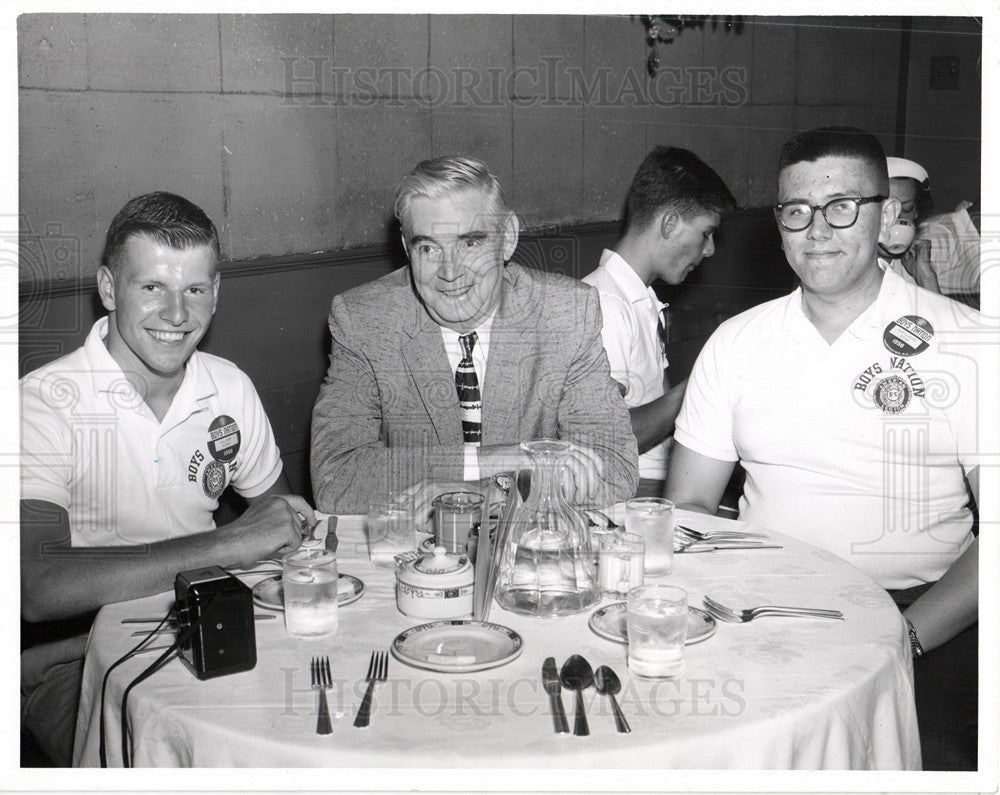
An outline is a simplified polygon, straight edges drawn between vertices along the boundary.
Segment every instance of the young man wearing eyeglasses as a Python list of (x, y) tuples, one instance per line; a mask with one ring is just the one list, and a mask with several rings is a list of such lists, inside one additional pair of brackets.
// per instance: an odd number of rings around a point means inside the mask
[[(739, 518), (825, 548), (856, 565), (892, 593), (905, 612), (914, 659), (941, 647), (914, 667), (925, 768), (976, 765), (977, 540), (973, 534), (972, 498), (978, 499), (977, 396), (981, 363), (996, 350), (977, 312), (879, 269), (876, 244), (900, 213), (899, 200), (890, 197), (885, 155), (876, 137), (856, 129), (826, 128), (798, 134), (783, 146), (779, 163), (777, 218), (786, 258), (802, 284), (791, 295), (760, 305), (722, 324), (706, 345), (694, 367), (677, 424), (665, 494), (682, 507), (714, 514), (737, 459), (747, 472)], [(958, 739), (964, 759), (944, 758), (931, 735), (946, 722), (945, 734)], [(941, 693), (947, 706), (931, 719), (925, 708)], [(944, 673), (935, 683), (924, 677)]]

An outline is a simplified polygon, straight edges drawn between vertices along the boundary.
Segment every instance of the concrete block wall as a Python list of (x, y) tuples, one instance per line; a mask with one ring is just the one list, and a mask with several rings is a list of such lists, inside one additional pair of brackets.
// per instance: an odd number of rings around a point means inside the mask
[(662, 69), (655, 80), (647, 75), (645, 32), (637, 18), (589, 16), (26, 14), (18, 22), (20, 101), (20, 202), (23, 227), (37, 235), (60, 234), (77, 243), (76, 261), (58, 270), (43, 256), (21, 266), (22, 281), (93, 275), (108, 222), (129, 197), (155, 189), (175, 190), (203, 206), (221, 228), (224, 260), (249, 260), (385, 244), (396, 236), (390, 207), (395, 184), (420, 158), (458, 152), (483, 158), (496, 171), (527, 228), (618, 219), (632, 173), (650, 146), (667, 143), (692, 148), (719, 171), (741, 203), (751, 206), (773, 202), (777, 149), (793, 130), (836, 121), (868, 127), (891, 145), (895, 128), (900, 38), (894, 19), (748, 18), (740, 36), (706, 23), (659, 47)]
[[(973, 18), (947, 18), (922, 18), (915, 20), (912, 32), (907, 87), (907, 138), (905, 151), (898, 154), (920, 162), (928, 171), (937, 211), (950, 211), (962, 200), (976, 201), (980, 196), (976, 190), (980, 182), (982, 135), (982, 22)], [(944, 57), (957, 60), (959, 78), (954, 88), (934, 88), (930, 78), (933, 59)]]

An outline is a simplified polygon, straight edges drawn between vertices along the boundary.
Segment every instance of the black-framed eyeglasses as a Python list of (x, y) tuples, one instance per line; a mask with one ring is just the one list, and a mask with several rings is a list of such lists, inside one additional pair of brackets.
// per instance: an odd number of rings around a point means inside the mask
[(781, 226), (787, 231), (802, 231), (811, 226), (816, 211), (821, 211), (826, 223), (832, 228), (841, 229), (851, 227), (856, 223), (861, 205), (873, 202), (882, 201), (887, 197), (880, 195), (865, 197), (842, 197), (834, 199), (824, 205), (812, 205), (802, 201), (780, 203), (774, 206), (775, 215)]

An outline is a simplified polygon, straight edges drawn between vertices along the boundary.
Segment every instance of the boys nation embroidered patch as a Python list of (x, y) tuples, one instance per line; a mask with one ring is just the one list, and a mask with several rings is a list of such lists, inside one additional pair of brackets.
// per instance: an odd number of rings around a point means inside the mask
[(913, 398), (923, 398), (926, 390), (925, 382), (906, 358), (893, 356), (886, 362), (873, 362), (854, 379), (853, 390), (863, 393), (865, 397), (871, 400), (884, 414), (895, 415), (905, 410), (910, 404)]

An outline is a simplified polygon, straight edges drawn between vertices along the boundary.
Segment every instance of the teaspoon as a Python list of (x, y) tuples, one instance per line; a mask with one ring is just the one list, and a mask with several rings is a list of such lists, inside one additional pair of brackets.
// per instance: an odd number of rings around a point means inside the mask
[(631, 729), (615, 697), (621, 690), (621, 684), (617, 675), (610, 667), (602, 665), (597, 668), (594, 675), (594, 683), (595, 689), (599, 694), (608, 696), (611, 700), (617, 731), (621, 733), (629, 733)]
[(574, 654), (568, 658), (561, 668), (560, 675), (562, 685), (568, 689), (576, 691), (574, 735), (581, 736), (589, 735), (589, 728), (585, 712), (582, 691), (593, 684), (593, 670), (590, 665), (582, 656)]

